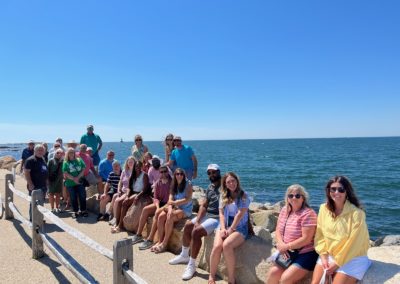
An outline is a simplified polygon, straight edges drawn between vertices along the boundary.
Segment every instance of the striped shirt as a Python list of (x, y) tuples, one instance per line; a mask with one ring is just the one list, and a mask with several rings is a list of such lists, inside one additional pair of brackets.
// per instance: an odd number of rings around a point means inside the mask
[[(313, 209), (307, 207), (300, 210), (296, 212), (292, 212), (288, 217), (287, 214), (287, 208), (285, 205), (282, 209), (279, 215), (278, 222), (278, 230), (282, 237), (283, 242), (287, 244), (287, 243), (292, 242), (298, 239), (302, 236), (302, 227), (316, 227), (317, 223), (317, 215)], [(312, 238), (312, 241), (301, 249), (300, 253), (311, 252), (314, 248), (314, 238)]]
[(120, 175), (115, 174), (112, 170), (107, 179), (107, 183), (110, 185), (110, 189), (109, 191), (111, 194), (111, 192), (115, 194), (118, 190), (118, 184), (120, 180)]

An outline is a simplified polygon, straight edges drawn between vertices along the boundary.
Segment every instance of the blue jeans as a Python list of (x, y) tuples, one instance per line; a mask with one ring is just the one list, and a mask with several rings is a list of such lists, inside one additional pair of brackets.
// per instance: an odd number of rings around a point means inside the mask
[[(67, 187), (67, 189), (70, 195), (70, 199), (72, 204), (73, 210), (74, 212), (78, 212), (80, 206), (80, 211), (82, 212), (86, 211), (86, 191), (83, 185), (80, 184), (75, 186), (69, 187)], [(78, 197), (79, 199), (79, 208), (78, 205)]]

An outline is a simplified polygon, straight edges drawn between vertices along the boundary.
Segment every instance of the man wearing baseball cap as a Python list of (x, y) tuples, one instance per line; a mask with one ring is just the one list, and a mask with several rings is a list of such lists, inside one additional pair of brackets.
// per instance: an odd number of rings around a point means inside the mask
[(216, 164), (209, 164), (207, 168), (207, 173), (211, 184), (208, 186), (205, 199), (200, 200), (200, 207), (197, 216), (191, 220), (186, 222), (184, 229), (182, 249), (181, 253), (177, 256), (169, 261), (169, 264), (173, 265), (183, 263), (188, 263), (188, 264), (182, 276), (183, 281), (191, 279), (196, 271), (195, 261), (197, 257), (202, 244), (201, 238), (208, 235), (212, 234), (219, 224), (219, 201), (221, 181), (220, 167)]
[(93, 164), (98, 167), (100, 160), (99, 152), (102, 147), (102, 141), (99, 135), (95, 134), (93, 125), (87, 125), (87, 133), (83, 135), (82, 136), (80, 140), (80, 144), (85, 144), (93, 149), (93, 152), (91, 157), (93, 158)]

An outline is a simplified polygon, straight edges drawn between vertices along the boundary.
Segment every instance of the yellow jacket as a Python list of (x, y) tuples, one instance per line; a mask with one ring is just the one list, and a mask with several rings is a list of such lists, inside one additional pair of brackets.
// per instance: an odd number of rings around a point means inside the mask
[(314, 242), (316, 252), (321, 255), (328, 254), (333, 256), (337, 265), (342, 266), (354, 257), (363, 256), (367, 255), (367, 253), (369, 246), (369, 235), (366, 221), (365, 212), (352, 204), (346, 200), (342, 213), (334, 219), (331, 213), (327, 208), (326, 204), (321, 205), (318, 215), (317, 228)]

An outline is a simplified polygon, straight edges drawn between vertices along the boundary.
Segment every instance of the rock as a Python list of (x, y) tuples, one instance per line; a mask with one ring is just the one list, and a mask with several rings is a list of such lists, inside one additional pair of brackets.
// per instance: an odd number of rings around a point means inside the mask
[[(271, 265), (265, 261), (271, 254), (272, 246), (270, 241), (268, 242), (256, 236), (254, 236), (247, 240), (239, 247), (235, 251), (236, 262), (235, 273), (236, 280), (238, 284), (250, 283), (259, 284), (264, 283), (267, 272)], [(214, 235), (204, 237), (203, 245), (197, 258), (198, 266), (203, 269), (209, 271), (209, 262), (214, 240)], [(227, 281), (227, 273), (224, 259), (222, 254), (220, 263), (216, 274)]]
[(255, 225), (258, 226), (264, 227), (266, 229), (270, 232), (276, 231), (275, 230), (279, 213), (273, 210), (264, 210), (252, 214), (252, 219)]
[(400, 235), (388, 235), (383, 238), (383, 242), (382, 242), (381, 246), (396, 246), (400, 245)]
[(10, 171), (12, 170), (12, 168), (16, 162), (16, 160), (11, 156), (3, 156), (5, 157), (0, 157), (0, 169), (6, 169)]
[(372, 264), (365, 275), (363, 279), (363, 284), (379, 284), (383, 283), (390, 284), (400, 283), (400, 246), (382, 246), (378, 247), (373, 247), (368, 250), (368, 256), (371, 260)]
[(264, 206), (264, 204), (256, 202), (251, 202), (249, 206), (249, 209), (250, 213), (258, 212), (258, 211), (266, 209)]
[(266, 229), (260, 226), (254, 226), (253, 228), (255, 235), (256, 236), (266, 241), (270, 241), (272, 240), (271, 233)]
[(203, 198), (205, 198), (205, 194), (201, 191), (194, 191), (192, 197), (193, 206), (193, 210), (192, 211), (196, 213), (199, 211), (199, 206), (200, 208), (199, 201)]
[(91, 197), (97, 194), (98, 194), (98, 190), (97, 185), (91, 185), (87, 187), (86, 188), (86, 194), (87, 198)]
[(93, 213), (98, 214), (99, 214), (100, 205), (100, 201), (98, 200), (97, 199), (97, 195), (92, 195), (86, 199), (86, 204), (87, 210)]

